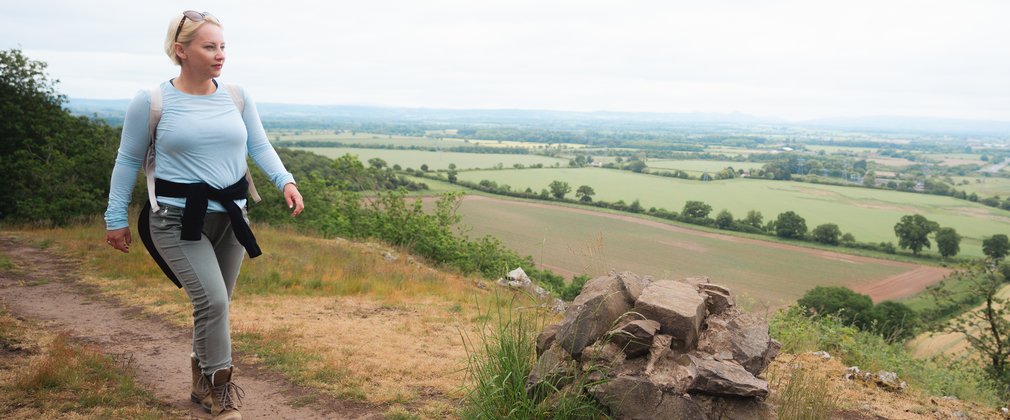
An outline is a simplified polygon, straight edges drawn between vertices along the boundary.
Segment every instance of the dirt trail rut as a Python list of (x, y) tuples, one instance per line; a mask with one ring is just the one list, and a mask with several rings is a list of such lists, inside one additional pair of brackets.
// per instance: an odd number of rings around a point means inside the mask
[[(77, 262), (20, 243), (10, 237), (0, 237), (0, 254), (6, 254), (14, 263), (17, 269), (0, 271), (0, 302), (11, 312), (22, 317), (54, 322), (56, 328), (66, 331), (75, 339), (97, 346), (107, 354), (132, 361), (139, 382), (159, 398), (188, 413), (191, 418), (210, 418), (199, 406), (189, 402), (191, 331), (143, 315), (139, 308), (125, 306), (102, 296), (78, 281)], [(320, 395), (309, 389), (297, 386), (255, 365), (237, 364), (239, 371), (235, 380), (246, 392), (241, 411), (245, 419), (365, 419), (382, 418), (381, 412), (374, 408), (353, 402), (343, 401)], [(309, 406), (295, 407), (289, 404), (298, 399), (315, 401)]]

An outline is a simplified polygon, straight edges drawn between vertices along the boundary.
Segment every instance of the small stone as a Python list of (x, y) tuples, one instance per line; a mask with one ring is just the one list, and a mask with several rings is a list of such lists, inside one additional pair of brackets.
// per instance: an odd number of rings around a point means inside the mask
[(819, 357), (826, 361), (831, 360), (831, 356), (828, 352), (824, 351), (813, 351), (815, 352), (810, 352), (811, 355)]

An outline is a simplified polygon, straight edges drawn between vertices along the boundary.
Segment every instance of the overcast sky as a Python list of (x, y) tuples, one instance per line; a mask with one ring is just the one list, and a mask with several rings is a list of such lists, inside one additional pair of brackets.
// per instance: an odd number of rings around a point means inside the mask
[(211, 12), (224, 23), (228, 54), (222, 80), (243, 84), (259, 102), (380, 105), (435, 108), (512, 108), (586, 111), (733, 112), (793, 119), (877, 115), (925, 116), (1010, 121), (1010, 1), (815, 1), (631, 1), (345, 1), (59, 1), (34, 0), (0, 2), (0, 49), (20, 47), (32, 58), (48, 62), (50, 75), (61, 80), (60, 90), (74, 98), (127, 98), (179, 73), (161, 50), (170, 17), (188, 8)]

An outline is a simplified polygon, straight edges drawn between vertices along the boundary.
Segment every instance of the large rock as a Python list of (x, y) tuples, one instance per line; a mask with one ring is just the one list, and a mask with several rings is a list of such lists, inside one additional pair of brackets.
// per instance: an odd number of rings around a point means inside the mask
[(556, 335), (556, 341), (573, 356), (579, 355), (587, 345), (596, 341), (611, 329), (617, 319), (631, 308), (630, 304), (625, 299), (620, 281), (616, 277), (604, 276), (591, 280), (585, 284), (581, 293), (572, 303), (567, 310)]
[(694, 365), (697, 375), (694, 382), (688, 389), (692, 392), (699, 392), (711, 395), (722, 396), (751, 397), (764, 398), (769, 394), (768, 382), (755, 376), (734, 361), (721, 361), (694, 355), (690, 355), (691, 361)]
[(641, 320), (632, 321), (615, 330), (610, 333), (610, 340), (625, 352), (628, 357), (637, 357), (648, 353), (654, 338), (660, 328), (660, 324), (652, 320), (645, 319)]
[(646, 379), (633, 376), (619, 376), (589, 388), (590, 393), (599, 401), (610, 409), (612, 414), (619, 419), (632, 419), (651, 420), (657, 418), (654, 413), (656, 408), (663, 400), (663, 392), (657, 387)]
[(611, 342), (600, 340), (592, 345), (585, 347), (581, 355), (581, 359), (583, 370), (588, 370), (601, 369), (607, 372), (611, 371), (614, 367), (625, 361), (626, 357), (619, 346)]
[(729, 290), (724, 287), (710, 283), (702, 283), (697, 286), (706, 297), (706, 305), (708, 312), (708, 316), (710, 316), (722, 314), (735, 308), (735, 301)]
[(693, 349), (697, 341), (701, 324), (705, 317), (706, 309), (704, 296), (699, 293), (696, 287), (686, 282), (669, 280), (659, 280), (651, 283), (645, 287), (635, 304), (634, 310), (649, 319), (657, 321), (661, 324), (660, 333), (672, 336), (674, 340), (672, 347), (685, 350)]
[(655, 384), (667, 394), (681, 395), (687, 392), (690, 387), (694, 382), (697, 375), (695, 366), (688, 355), (681, 354), (677, 354), (669, 352), (649, 370), (645, 374), (651, 382)]
[(637, 300), (646, 286), (653, 281), (648, 277), (640, 277), (632, 272), (627, 271), (615, 275), (621, 283), (623, 292), (629, 304), (634, 304)]
[(555, 344), (538, 357), (537, 361), (526, 380), (526, 391), (531, 398), (538, 399), (542, 398), (552, 390), (561, 388), (568, 384), (575, 377), (575, 362), (568, 353)]
[(653, 419), (676, 420), (706, 420), (710, 418), (717, 419), (724, 419), (720, 417), (707, 416), (702, 407), (689, 396), (685, 396), (668, 393), (664, 393), (663, 400), (656, 408), (653, 413)]
[(556, 339), (556, 334), (559, 328), (559, 324), (553, 324), (544, 328), (544, 329), (536, 338), (536, 352), (538, 356), (542, 355), (546, 350), (552, 346)]
[(777, 414), (770, 404), (764, 401), (752, 398), (721, 397), (698, 394), (691, 395), (693, 401), (706, 413), (708, 418), (712, 419), (729, 420), (764, 420), (777, 418)]
[(707, 329), (702, 333), (698, 346), (699, 351), (713, 355), (716, 359), (725, 360), (734, 360), (742, 366), (753, 375), (759, 375), (779, 352), (780, 344), (776, 341), (770, 338), (768, 323), (756, 315), (736, 313), (727, 318), (711, 317), (706, 321)]

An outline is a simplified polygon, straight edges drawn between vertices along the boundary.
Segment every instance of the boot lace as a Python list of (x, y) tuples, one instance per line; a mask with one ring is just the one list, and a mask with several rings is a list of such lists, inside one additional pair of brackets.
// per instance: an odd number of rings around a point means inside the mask
[[(213, 389), (215, 396), (223, 409), (237, 409), (238, 406), (241, 406), (241, 402), (244, 397), (244, 391), (241, 387), (230, 381)], [(235, 399), (237, 398), (238, 404), (236, 404)]]

